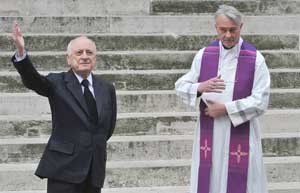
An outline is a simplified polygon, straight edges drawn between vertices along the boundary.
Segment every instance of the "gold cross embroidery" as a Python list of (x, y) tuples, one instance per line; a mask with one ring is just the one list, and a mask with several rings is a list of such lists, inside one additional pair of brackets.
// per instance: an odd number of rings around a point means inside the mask
[(212, 150), (211, 149), (208, 145), (207, 140), (206, 138), (205, 141), (205, 146), (200, 146), (200, 150), (203, 150), (204, 152), (204, 156), (206, 160), (207, 157), (207, 152)]
[(236, 152), (232, 152), (229, 154), (236, 156), (237, 156), (237, 163), (239, 164), (241, 160), (241, 156), (245, 156), (249, 154), (246, 152), (242, 152), (241, 150), (242, 148), (240, 144), (239, 144), (237, 148), (237, 151)]

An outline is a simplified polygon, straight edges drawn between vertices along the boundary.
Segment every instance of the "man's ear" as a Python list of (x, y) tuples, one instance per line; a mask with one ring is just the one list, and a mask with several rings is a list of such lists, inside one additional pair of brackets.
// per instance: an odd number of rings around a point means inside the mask
[(70, 66), (71, 64), (71, 59), (69, 55), (69, 54), (64, 55), (66, 56), (66, 60), (68, 65)]
[(241, 23), (240, 26), (240, 31), (242, 29), (243, 25), (243, 23)]

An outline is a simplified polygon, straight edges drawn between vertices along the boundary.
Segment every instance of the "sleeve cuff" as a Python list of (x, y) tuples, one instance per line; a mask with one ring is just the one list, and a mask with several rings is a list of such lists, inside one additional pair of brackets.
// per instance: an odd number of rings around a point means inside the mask
[(199, 93), (198, 91), (199, 83), (195, 83), (193, 84), (192, 84), (190, 92), (193, 93), (193, 97), (191, 97), (190, 101), (190, 105), (193, 106), (195, 106), (197, 102), (197, 98), (201, 96), (202, 93)]
[(27, 53), (25, 53), (21, 56), (18, 56), (15, 52), (14, 58), (15, 62), (19, 62), (25, 59), (27, 55)]
[(235, 102), (228, 102), (230, 103), (225, 103), (225, 105), (228, 115), (229, 118), (234, 127), (235, 127), (243, 123), (244, 121), (240, 115), (236, 111), (236, 106)]

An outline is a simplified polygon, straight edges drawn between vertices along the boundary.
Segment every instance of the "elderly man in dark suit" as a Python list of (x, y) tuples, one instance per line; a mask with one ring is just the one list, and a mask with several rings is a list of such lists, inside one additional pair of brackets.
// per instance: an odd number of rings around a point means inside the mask
[(58, 73), (51, 73), (46, 76), (39, 74), (31, 62), (29, 57), (25, 51), (25, 42), (17, 23), (15, 23), (12, 30), (12, 34), (16, 47), (16, 53), (12, 59), (14, 65), (21, 76), (23, 82), (26, 87), (33, 90), (40, 95), (48, 98), (52, 114), (52, 132), (49, 140), (35, 174), (41, 178), (48, 178), (47, 193), (100, 193), (103, 186), (105, 176), (106, 156), (106, 145), (114, 130), (116, 119), (116, 98), (115, 89), (112, 84), (97, 77), (91, 73), (96, 64), (96, 47), (93, 41), (84, 36), (77, 37), (69, 43), (67, 53), (67, 61), (70, 67), (70, 71)]

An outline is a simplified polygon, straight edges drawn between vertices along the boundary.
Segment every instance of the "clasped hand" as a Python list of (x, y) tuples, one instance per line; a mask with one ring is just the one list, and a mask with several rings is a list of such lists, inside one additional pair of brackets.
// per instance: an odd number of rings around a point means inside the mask
[(202, 82), (201, 83), (198, 88), (198, 90), (200, 93), (207, 92), (212, 92), (221, 93), (224, 89), (225, 91), (225, 83), (223, 79), (222, 80), (220, 74), (219, 76), (212, 78), (206, 81)]
[[(200, 93), (207, 92), (212, 92), (219, 93), (223, 92), (224, 89), (225, 91), (225, 83), (223, 79), (222, 80), (220, 75), (217, 77), (215, 77), (203, 82), (199, 85), (198, 90)], [(225, 105), (222, 103), (216, 102), (218, 101), (207, 100), (207, 108), (205, 108), (204, 112), (206, 113), (204, 114), (213, 118), (216, 118), (227, 114), (227, 111)]]

